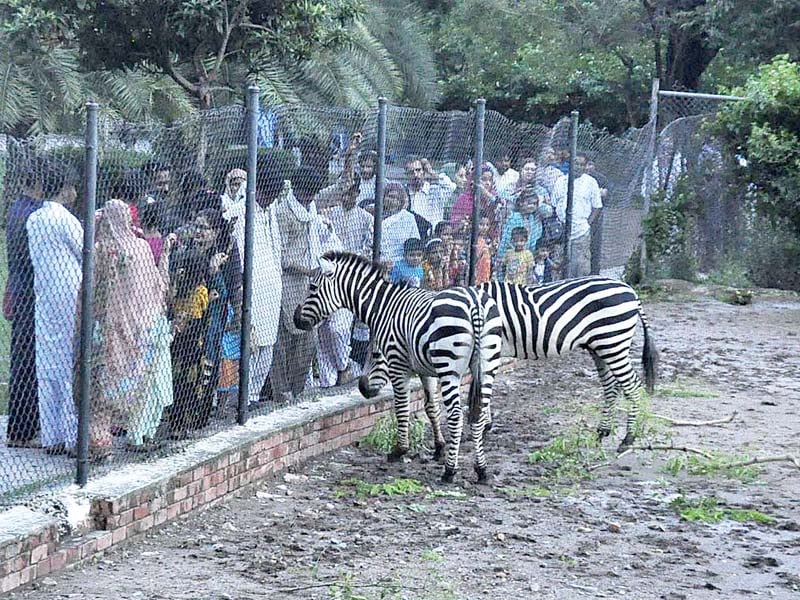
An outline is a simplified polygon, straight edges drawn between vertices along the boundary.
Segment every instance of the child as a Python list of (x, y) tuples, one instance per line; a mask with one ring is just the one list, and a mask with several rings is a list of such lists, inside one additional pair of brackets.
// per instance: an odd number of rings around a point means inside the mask
[(549, 257), (549, 253), (547, 249), (540, 249), (537, 253), (535, 263), (533, 269), (533, 278), (535, 284), (541, 284), (550, 280), (552, 268), (552, 262)]
[(156, 264), (158, 266), (163, 249), (164, 241), (161, 232), (159, 231), (161, 215), (161, 205), (158, 203), (145, 204), (139, 211), (139, 217), (143, 235), (151, 249)]
[(478, 285), (489, 282), (491, 278), (492, 262), (491, 235), (491, 220), (489, 216), (481, 216), (479, 223), (479, 233), (477, 249), (477, 258), (475, 274), (475, 284)]
[(229, 407), (236, 406), (239, 386), (239, 367), (241, 338), (240, 329), (236, 321), (235, 312), (232, 306), (227, 304), (227, 315), (226, 328), (223, 334), (220, 372), (217, 390), (218, 394), (218, 404), (217, 409), (218, 417), (225, 418)]
[(433, 238), (425, 244), (425, 259), (423, 263), (424, 275), (423, 287), (436, 291), (446, 289), (449, 285), (449, 267), (444, 245), (441, 239)]
[(403, 259), (396, 263), (392, 270), (390, 279), (394, 283), (404, 282), (413, 287), (420, 287), (424, 277), (424, 271), (422, 265), (422, 261), (424, 246), (422, 240), (415, 238), (410, 238), (405, 241), (404, 246), (404, 255)]
[(511, 232), (511, 237), (513, 248), (506, 253), (503, 263), (505, 268), (504, 277), (504, 281), (508, 283), (527, 284), (534, 262), (534, 258), (531, 252), (527, 247), (528, 241), (528, 231), (523, 227), (516, 227)]

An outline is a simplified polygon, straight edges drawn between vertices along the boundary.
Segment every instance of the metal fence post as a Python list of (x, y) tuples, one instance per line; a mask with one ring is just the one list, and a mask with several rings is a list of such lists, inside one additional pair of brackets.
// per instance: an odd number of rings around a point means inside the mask
[(579, 111), (575, 110), (571, 112), (570, 131), (570, 155), (568, 175), (567, 203), (566, 208), (564, 232), (564, 240), (565, 274), (569, 275), (572, 262), (572, 250), (570, 240), (571, 236), (575, 174), (574, 169), (577, 153), (577, 140), (579, 120)]
[(243, 270), (243, 296), (242, 301), (238, 404), (237, 422), (240, 426), (247, 422), (250, 379), (250, 362), (253, 285), (252, 281), (253, 265), (254, 226), (254, 215), (256, 191), (258, 129), (259, 91), (258, 86), (248, 86), (247, 91), (247, 108), (246, 112), (247, 128), (247, 183), (245, 213)]
[(473, 166), (471, 236), (468, 284), (475, 285), (476, 268), (478, 251), (480, 211), (481, 199), (480, 195), (481, 171), (483, 163), (484, 145), (485, 111), (486, 103), (485, 99), (477, 99), (475, 105), (475, 120)]
[(380, 252), (382, 237), (383, 203), (383, 197), (385, 188), (386, 170), (385, 166), (386, 160), (386, 139), (388, 104), (388, 100), (384, 97), (379, 97), (378, 102), (377, 147), (376, 181), (375, 188), (373, 244), (372, 259), (376, 262), (380, 262)]
[[(644, 175), (644, 194), (642, 212), (642, 224), (649, 211), (650, 196), (653, 192), (654, 188), (652, 184), (653, 174), (653, 162), (655, 158), (655, 151), (658, 135), (658, 105), (660, 82), (658, 78), (652, 80), (650, 110), (648, 126), (652, 128), (645, 156)], [(647, 258), (646, 239), (644, 233), (644, 229), (642, 226), (640, 253), (639, 261), (640, 265), (640, 272), (643, 280), (647, 273)]]
[(79, 345), (79, 379), (76, 483), (82, 487), (88, 481), (89, 455), (92, 346), (94, 316), (93, 312), (94, 290), (94, 231), (96, 204), (98, 137), (98, 104), (90, 102), (86, 104), (87, 114), (85, 145), (85, 169), (84, 190), (85, 196), (83, 234), (80, 330)]

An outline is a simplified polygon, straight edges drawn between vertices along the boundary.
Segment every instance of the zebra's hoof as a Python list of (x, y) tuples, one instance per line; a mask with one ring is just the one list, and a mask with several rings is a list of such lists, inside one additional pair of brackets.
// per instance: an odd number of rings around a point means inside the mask
[(475, 471), (477, 475), (477, 482), (480, 484), (485, 484), (489, 482), (489, 476), (485, 467), (476, 466)]
[(606, 437), (610, 436), (611, 432), (610, 428), (605, 428), (601, 427), (597, 429), (597, 433), (598, 439), (602, 441)]
[(634, 436), (630, 434), (627, 434), (618, 447), (617, 450), (618, 453), (622, 453), (630, 448), (635, 440)]
[(442, 462), (444, 458), (444, 445), (436, 445), (432, 457), (433, 461), (438, 462)]
[(445, 467), (445, 470), (441, 480), (444, 483), (453, 483), (455, 474), (456, 470), (448, 467)]
[(387, 462), (397, 462), (401, 461), (403, 457), (408, 451), (397, 448), (387, 455)]

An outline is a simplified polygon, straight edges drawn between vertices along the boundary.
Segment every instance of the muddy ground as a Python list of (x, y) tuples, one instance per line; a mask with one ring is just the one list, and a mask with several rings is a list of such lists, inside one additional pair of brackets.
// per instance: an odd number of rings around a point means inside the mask
[[(440, 466), (418, 457), (404, 464), (387, 464), (380, 453), (365, 447), (345, 449), (260, 486), (253, 494), (210, 508), (111, 552), (78, 570), (51, 576), (12, 596), (29, 600), (68, 598), (181, 599), (306, 598), (324, 599), (623, 598), (627, 599), (800, 598), (800, 471), (788, 462), (726, 471), (718, 467), (727, 460), (800, 453), (800, 302), (792, 296), (757, 296), (751, 306), (732, 306), (706, 296), (691, 300), (650, 302), (646, 306), (662, 357), (659, 383), (650, 411), (684, 420), (707, 421), (738, 413), (730, 424), (674, 427), (651, 417), (645, 433), (652, 444), (686, 446), (722, 453), (714, 460), (691, 463), (687, 453), (652, 450), (634, 452), (582, 479), (583, 463), (598, 464), (605, 460), (596, 449), (570, 450), (596, 425), (600, 389), (589, 358), (581, 352), (563, 360), (525, 365), (500, 380), (494, 408), (495, 426), (488, 445), (493, 485), (476, 486), (468, 447), (457, 485), (439, 484)], [(693, 516), (718, 522), (688, 521), (678, 511)], [(738, 521), (761, 516), (770, 522)], [(604, 444), (610, 460), (615, 443)], [(381, 491), (364, 484), (388, 484)], [(687, 473), (687, 466), (707, 472)]]

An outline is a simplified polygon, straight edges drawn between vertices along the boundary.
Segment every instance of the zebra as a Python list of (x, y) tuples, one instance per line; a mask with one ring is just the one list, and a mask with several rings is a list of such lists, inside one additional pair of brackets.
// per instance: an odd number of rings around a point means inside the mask
[(633, 443), (641, 396), (641, 382), (630, 361), (630, 351), (637, 321), (641, 319), (644, 334), (643, 363), (647, 392), (653, 393), (658, 355), (641, 303), (635, 291), (623, 282), (599, 276), (590, 276), (533, 287), (492, 281), (478, 287), (494, 299), (499, 309), (503, 325), (503, 355), (524, 359), (541, 359), (562, 355), (576, 348), (586, 349), (593, 359), (602, 384), (604, 397), (603, 411), (597, 433), (601, 440), (610, 435), (613, 416), (619, 396), (624, 395), (630, 407), (627, 413), (626, 434), (617, 451), (623, 451)]
[(387, 282), (384, 268), (361, 256), (340, 252), (328, 252), (320, 260), (320, 270), (311, 280), (307, 297), (294, 313), (295, 327), (308, 331), (341, 307), (349, 309), (371, 329), (373, 336), (370, 370), (373, 376), (363, 375), (358, 385), (364, 397), (374, 397), (387, 381), (392, 383), (398, 434), (397, 447), (387, 456), (390, 461), (398, 460), (409, 451), (410, 375), (420, 374), (424, 389), (426, 413), (432, 424), (437, 458), (441, 457), (445, 442), (439, 421), (439, 406), (435, 395), (437, 377), (441, 384), (443, 400), (447, 413), (448, 438), (443, 481), (452, 482), (456, 471), (462, 427), (462, 418), (460, 386), (463, 375), (470, 371), (473, 377), (470, 398), (472, 435), (475, 446), (475, 469), (480, 482), (486, 481), (486, 460), (483, 450), (484, 429), (487, 425), (495, 374), (499, 366), (502, 342), (500, 316), (494, 301), (476, 288), (455, 288), (438, 292)]

